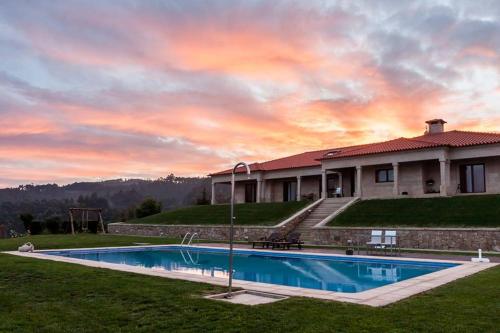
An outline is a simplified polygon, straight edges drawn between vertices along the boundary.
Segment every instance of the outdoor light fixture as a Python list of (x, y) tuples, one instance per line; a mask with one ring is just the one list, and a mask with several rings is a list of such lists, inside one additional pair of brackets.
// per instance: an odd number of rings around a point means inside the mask
[(228, 298), (232, 298), (232, 289), (233, 267), (233, 249), (234, 227), (234, 223), (235, 217), (234, 213), (235, 181), (235, 175), (237, 168), (241, 167), (245, 167), (249, 179), (250, 173), (250, 169), (248, 165), (244, 162), (238, 162), (234, 167), (232, 171), (231, 186), (231, 197), (230, 220), (230, 236), (229, 243), (230, 247), (229, 254), (229, 276), (228, 291), (225, 297)]

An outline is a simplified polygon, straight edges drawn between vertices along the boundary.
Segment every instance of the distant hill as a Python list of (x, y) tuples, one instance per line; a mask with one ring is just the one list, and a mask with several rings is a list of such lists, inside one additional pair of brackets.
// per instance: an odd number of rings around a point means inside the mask
[[(166, 177), (154, 180), (132, 179), (119, 179), (96, 182), (79, 182), (62, 186), (56, 184), (36, 185), (23, 185), (16, 188), (0, 189), (0, 224), (6, 225), (8, 229), (12, 229), (22, 231), (22, 225), (18, 217), (20, 213), (32, 213), (37, 221), (53, 216), (59, 216), (63, 219), (67, 219), (67, 208), (72, 207), (99, 207), (104, 208), (104, 218), (108, 221), (117, 221), (133, 218), (133, 212), (136, 206), (148, 196), (162, 202), (163, 211), (195, 204), (199, 201), (206, 201), (210, 199), (211, 193), (210, 179), (206, 177), (177, 177), (172, 174)], [(228, 192), (221, 188), (217, 193), (218, 200), (225, 200)]]

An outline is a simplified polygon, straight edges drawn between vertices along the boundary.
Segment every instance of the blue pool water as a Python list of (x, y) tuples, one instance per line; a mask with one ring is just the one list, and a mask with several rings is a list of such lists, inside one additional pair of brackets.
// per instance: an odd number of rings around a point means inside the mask
[[(234, 279), (314, 289), (354, 293), (374, 288), (456, 266), (456, 264), (446, 263), (392, 260), (335, 256), (320, 256), (312, 254), (295, 254), (282, 252), (243, 251), (235, 249), (234, 264)], [(228, 273), (228, 251), (223, 249), (174, 246), (176, 247), (156, 247), (55, 251), (44, 251), (48, 254), (111, 263), (115, 263), (208, 276), (226, 277)]]

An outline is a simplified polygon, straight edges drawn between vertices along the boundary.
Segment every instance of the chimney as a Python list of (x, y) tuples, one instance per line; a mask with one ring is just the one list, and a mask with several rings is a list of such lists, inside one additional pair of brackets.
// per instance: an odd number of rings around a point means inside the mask
[(444, 132), (444, 124), (447, 122), (442, 119), (432, 119), (434, 120), (430, 120), (426, 121), (427, 127), (425, 134), (433, 134), (440, 133)]

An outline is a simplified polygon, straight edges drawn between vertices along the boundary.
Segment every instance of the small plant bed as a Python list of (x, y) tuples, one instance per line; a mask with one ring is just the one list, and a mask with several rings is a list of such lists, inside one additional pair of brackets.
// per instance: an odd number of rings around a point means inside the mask
[(461, 196), (445, 198), (418, 198), (375, 200), (363, 200), (350, 207), (329, 223), (328, 226), (356, 226), (377, 227), (394, 226), (419, 227), (500, 227), (500, 195), (478, 195), (476, 196)]
[[(229, 224), (230, 209), (230, 205), (225, 204), (223, 205), (204, 205), (188, 207), (164, 212), (138, 219), (127, 221), (127, 223), (154, 224), (167, 224), (216, 225)], [(308, 201), (291, 202), (267, 203), (248, 203), (235, 205), (235, 212), (237, 219), (235, 222), (238, 225), (274, 225), (282, 221), (295, 213), (311, 202)]]

